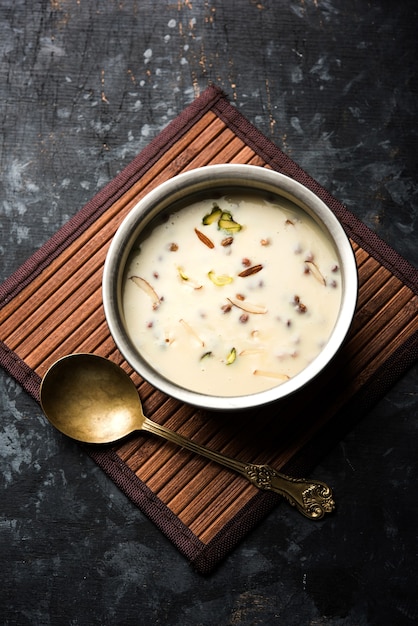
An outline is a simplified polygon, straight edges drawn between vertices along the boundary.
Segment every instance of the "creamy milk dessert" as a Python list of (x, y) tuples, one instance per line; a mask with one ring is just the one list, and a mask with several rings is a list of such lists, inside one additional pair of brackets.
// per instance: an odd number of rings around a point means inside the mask
[(200, 393), (219, 396), (237, 396), (258, 392), (281, 384), (301, 371), (318, 355), (330, 336), (338, 315), (341, 299), (341, 278), (336, 250), (316, 222), (289, 200), (232, 193), (217, 199), (202, 199), (178, 210), (153, 225), (141, 237), (130, 256), (123, 284), (123, 307), (127, 331), (135, 347), (154, 368), (176, 384)]

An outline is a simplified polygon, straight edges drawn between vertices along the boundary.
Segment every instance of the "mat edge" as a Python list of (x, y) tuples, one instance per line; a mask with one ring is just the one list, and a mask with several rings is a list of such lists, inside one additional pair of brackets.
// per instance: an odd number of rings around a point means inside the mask
[(221, 88), (211, 84), (204, 92), (194, 100), (159, 133), (147, 146), (88, 202), (80, 209), (19, 267), (7, 278), (0, 285), (0, 309), (13, 299), (17, 295), (57, 257), (70, 244), (74, 241), (101, 215), (135, 183), (142, 177), (166, 150), (189, 130), (207, 111), (211, 110), (218, 99), (227, 98)]
[(277, 171), (296, 179), (321, 198), (336, 215), (345, 229), (347, 234), (366, 251), (374, 256), (379, 262), (407, 285), (414, 293), (418, 295), (418, 270), (391, 246), (365, 224), (334, 196), (267, 137), (224, 98), (214, 104), (213, 110), (228, 126), (233, 128), (234, 133), (262, 157), (265, 163)]
[[(418, 271), (394, 250), (357, 218), (345, 207), (305, 172), (259, 131), (228, 102), (225, 95), (219, 87), (211, 86), (197, 99), (166, 127), (165, 131), (169, 134), (173, 132), (184, 114), (189, 115), (189, 127), (207, 111), (212, 110), (220, 117), (228, 113), (234, 120), (233, 124), (239, 119), (242, 125), (244, 120), (251, 132), (256, 134), (257, 140), (261, 144), (253, 143), (258, 154), (262, 148), (265, 153), (264, 160), (275, 169), (284, 171), (290, 161), (308, 182), (307, 186), (319, 195), (323, 195), (331, 205), (344, 208), (344, 224), (347, 228), (352, 229), (354, 234), (353, 239), (361, 236), (356, 231), (360, 226), (364, 233), (364, 237), (359, 244), (368, 251), (383, 265), (396, 275), (417, 294)], [(248, 528), (248, 515), (256, 500), (253, 499), (233, 518), (224, 527), (208, 544), (203, 544), (185, 525), (184, 527), (191, 535), (191, 547), (183, 550), (171, 536), (153, 520), (159, 528), (200, 573), (206, 574), (211, 572), (258, 522), (253, 520)], [(78, 228), (87, 228), (86, 221), (76, 220), (68, 231), (65, 225), (34, 255), (0, 286), (0, 299), (3, 295), (3, 288), (10, 301), (8, 287), (11, 286), (14, 296), (34, 277), (33, 271), (39, 273), (43, 270), (42, 263), (50, 262), (52, 253), (58, 255), (61, 250), (60, 246), (67, 245), (69, 241), (68, 236), (76, 238), (79, 234)], [(117, 183), (122, 182), (121, 175), (126, 184), (132, 184), (132, 178), (127, 178), (127, 170), (133, 169), (137, 170), (139, 162), (145, 159), (145, 155), (150, 151), (161, 150), (166, 149), (167, 143), (160, 142), (160, 134), (130, 164), (82, 209), (86, 210), (88, 219), (94, 220), (100, 214), (106, 210), (108, 202), (114, 203), (116, 197), (110, 193)], [(22, 386), (35, 400), (39, 401), (37, 390), (41, 380), (7, 345), (0, 341), (0, 365), (19, 382)], [(257, 494), (257, 501), (264, 499), (266, 508), (264, 513), (260, 514), (259, 521), (263, 519), (269, 510), (277, 504), (277, 498), (272, 502), (270, 509), (267, 505), (270, 501), (270, 494)], [(408, 370), (411, 364), (401, 363), (406, 366), (397, 370), (396, 379), (387, 384), (386, 391)], [(377, 244), (388, 255), (390, 260), (378, 258)], [(406, 269), (406, 273), (393, 266), (401, 262)], [(232, 527), (237, 538), (232, 543), (229, 534)], [(159, 501), (174, 517), (177, 523), (182, 523), (160, 500)], [(188, 131), (183, 125), (178, 131), (180, 136)], [(403, 355), (397, 355), (397, 359), (392, 364), (402, 361)], [(149, 488), (133, 474), (136, 480), (147, 489)], [(415, 356), (412, 360), (416, 360), (416, 337), (414, 336)], [(199, 100), (204, 109), (197, 110)], [(56, 236), (58, 241), (47, 246)], [(143, 173), (142, 169), (140, 173), (136, 172), (139, 180)], [(237, 135), (241, 135), (241, 129), (235, 129)], [(292, 466), (291, 461), (285, 469), (290, 470)], [(172, 142), (178, 139), (175, 134), (171, 138)], [(379, 397), (385, 394), (385, 389), (379, 393)], [(217, 555), (214, 563), (211, 554)], [(249, 145), (248, 136), (244, 141)], [(42, 262), (39, 264), (38, 252)], [(314, 189), (321, 189), (320, 194)], [(7, 304), (5, 300), (0, 305)], [(227, 118), (228, 123), (233, 123)], [(223, 549), (219, 550), (222, 543)], [(153, 499), (157, 498), (153, 493)], [(56, 242), (58, 246), (54, 248)], [(124, 191), (119, 194), (123, 195)]]

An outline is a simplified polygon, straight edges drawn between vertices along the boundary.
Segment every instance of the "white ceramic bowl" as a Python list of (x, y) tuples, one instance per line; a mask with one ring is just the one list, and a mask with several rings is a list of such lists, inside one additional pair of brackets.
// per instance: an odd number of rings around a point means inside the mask
[[(339, 350), (345, 339), (351, 324), (356, 305), (358, 285), (356, 263), (351, 245), (341, 225), (333, 213), (318, 197), (305, 187), (291, 178), (265, 168), (248, 165), (225, 164), (208, 166), (183, 173), (158, 186), (136, 204), (121, 224), (112, 241), (105, 261), (103, 277), (103, 300), (105, 315), (110, 332), (118, 348), (126, 360), (138, 374), (163, 392), (186, 403), (213, 410), (237, 410), (259, 406), (282, 399), (298, 391), (318, 375), (330, 362)], [(122, 286), (125, 267), (131, 250), (141, 233), (154, 217), (170, 209), (178, 201), (195, 201), (197, 195), (209, 190), (215, 194), (226, 190), (262, 191), (289, 199), (314, 219), (333, 242), (338, 255), (342, 289), (341, 305), (335, 326), (325, 346), (316, 358), (301, 372), (282, 384), (261, 392), (230, 397), (210, 395), (193, 391), (174, 383), (160, 373), (155, 365), (144, 358), (135, 347), (129, 337), (125, 325), (122, 304)]]

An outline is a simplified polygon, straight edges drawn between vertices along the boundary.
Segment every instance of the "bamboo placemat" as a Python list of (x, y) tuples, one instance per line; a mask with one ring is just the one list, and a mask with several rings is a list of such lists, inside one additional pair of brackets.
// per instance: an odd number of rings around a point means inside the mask
[[(268, 463), (296, 477), (310, 472), (321, 457), (417, 358), (418, 272), (245, 119), (218, 88), (211, 86), (179, 115), (144, 151), (0, 287), (0, 364), (38, 401), (40, 378), (55, 360), (72, 352), (94, 352), (121, 364), (137, 384), (147, 416), (210, 447), (249, 462)], [(268, 408), (238, 414), (206, 413), (167, 397), (134, 374), (116, 349), (105, 324), (101, 298), (102, 269), (108, 246), (119, 224), (136, 202), (158, 184), (179, 173), (197, 167), (224, 162), (247, 163), (274, 169), (297, 179), (317, 194), (337, 215), (350, 238), (357, 257), (360, 286), (357, 310), (349, 338), (333, 365), (302, 394)], [(209, 573), (281, 499), (275, 494), (259, 491), (242, 477), (152, 436), (138, 434), (113, 447), (85, 446), (86, 450), (125, 493), (157, 525), (200, 572)]]

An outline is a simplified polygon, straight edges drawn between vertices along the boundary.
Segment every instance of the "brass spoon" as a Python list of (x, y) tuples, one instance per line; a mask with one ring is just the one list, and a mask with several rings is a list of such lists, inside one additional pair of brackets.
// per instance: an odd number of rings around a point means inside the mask
[(305, 516), (312, 519), (321, 519), (324, 514), (332, 511), (335, 507), (331, 490), (325, 483), (289, 477), (278, 472), (270, 466), (245, 463), (228, 457), (196, 443), (150, 420), (144, 416), (137, 389), (128, 375), (118, 366), (109, 360), (93, 354), (72, 354), (55, 362), (48, 370), (42, 380), (40, 392), (41, 404), (47, 418), (59, 431), (72, 438), (82, 442), (100, 444), (111, 443), (139, 430), (150, 432), (239, 473), (260, 489), (274, 491), (283, 496)]

